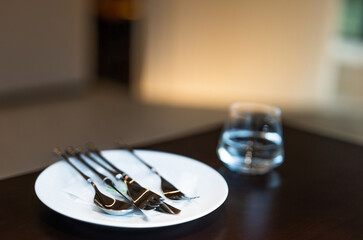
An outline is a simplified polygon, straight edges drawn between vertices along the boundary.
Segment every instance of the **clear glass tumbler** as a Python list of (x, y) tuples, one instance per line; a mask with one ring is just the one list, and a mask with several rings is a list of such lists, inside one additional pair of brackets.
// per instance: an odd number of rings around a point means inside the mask
[(284, 155), (281, 120), (281, 110), (277, 107), (262, 104), (248, 103), (241, 103), (237, 102), (232, 104), (229, 109), (229, 116), (225, 123), (224, 128), (219, 141), (217, 149), (217, 153), (220, 159), (230, 170), (241, 173), (252, 174), (264, 174), (283, 163)]

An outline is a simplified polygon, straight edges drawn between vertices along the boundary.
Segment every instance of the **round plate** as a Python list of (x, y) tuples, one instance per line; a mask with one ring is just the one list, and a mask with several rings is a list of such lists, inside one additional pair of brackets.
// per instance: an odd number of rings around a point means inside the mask
[[(134, 214), (129, 214), (121, 216), (115, 216), (106, 214), (94, 206), (93, 201), (93, 188), (69, 165), (64, 161), (60, 161), (53, 164), (46, 168), (38, 177), (35, 183), (35, 192), (39, 199), (47, 206), (57, 212), (68, 217), (82, 221), (107, 226), (129, 228), (151, 228), (168, 226), (183, 223), (197, 219), (210, 213), (219, 207), (226, 200), (228, 193), (228, 187), (226, 182), (222, 176), (212, 168), (205, 164), (190, 158), (174, 154), (162, 152), (145, 150), (135, 150), (135, 153), (152, 166), (165, 178), (180, 189), (184, 193), (189, 196), (199, 196), (199, 198), (187, 201), (175, 201), (167, 199), (164, 201), (182, 210), (181, 213), (176, 215), (164, 214), (153, 211), (142, 211), (149, 217), (148, 221), (143, 220), (140, 215)], [(102, 151), (102, 155), (143, 186), (157, 193), (162, 196), (160, 188), (160, 178), (128, 152), (121, 150), (109, 150)], [(106, 188), (99, 179), (83, 165), (72, 159), (73, 162), (86, 174), (92, 178), (100, 190), (104, 193), (115, 196), (113, 192)], [(119, 182), (120, 189), (125, 187), (123, 183)]]

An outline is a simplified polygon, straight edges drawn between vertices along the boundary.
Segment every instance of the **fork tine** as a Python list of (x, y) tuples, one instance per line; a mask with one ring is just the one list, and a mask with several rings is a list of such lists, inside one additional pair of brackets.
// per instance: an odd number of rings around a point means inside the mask
[(164, 199), (160, 198), (157, 198), (153, 197), (152, 196), (151, 201), (161, 204), (160, 203), (164, 202)]
[(159, 175), (161, 179), (161, 185), (162, 191), (165, 197), (166, 197), (173, 200), (184, 200), (186, 199), (182, 197), (186, 197), (184, 193), (183, 193), (172, 184), (163, 177)]
[(151, 201), (147, 201), (148, 203), (144, 205), (146, 205), (153, 208), (159, 207), (161, 205), (159, 203), (155, 203)]
[(165, 212), (172, 214), (177, 214), (181, 212), (182, 211), (170, 205), (165, 202), (163, 202), (163, 203), (159, 205), (159, 207), (155, 210), (162, 209), (163, 211), (167, 211)]

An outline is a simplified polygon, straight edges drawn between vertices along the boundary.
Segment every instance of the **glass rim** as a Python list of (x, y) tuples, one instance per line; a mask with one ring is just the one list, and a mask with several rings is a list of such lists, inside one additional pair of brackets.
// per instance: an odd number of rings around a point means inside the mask
[(276, 116), (281, 116), (281, 109), (278, 107), (273, 105), (261, 103), (249, 102), (235, 102), (230, 105), (229, 110), (230, 112), (239, 113), (248, 113), (259, 112), (268, 114)]

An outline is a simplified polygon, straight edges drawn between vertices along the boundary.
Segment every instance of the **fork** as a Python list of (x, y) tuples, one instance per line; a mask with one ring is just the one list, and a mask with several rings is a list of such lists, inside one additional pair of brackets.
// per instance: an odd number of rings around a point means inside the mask
[(160, 177), (161, 181), (161, 188), (164, 195), (166, 197), (173, 200), (189, 200), (194, 199), (200, 197), (188, 197), (182, 192), (172, 184), (168, 181), (153, 167), (147, 163), (136, 154), (133, 148), (130, 147), (130, 146), (120, 139), (116, 139), (116, 143), (120, 149), (125, 149), (129, 152), (138, 160), (151, 170), (154, 173)]
[[(89, 159), (98, 165), (102, 167), (111, 174), (118, 180), (123, 181), (126, 185), (128, 190), (128, 194), (136, 206), (142, 209), (148, 210), (153, 209), (160, 212), (172, 214), (177, 214), (181, 212), (181, 210), (174, 207), (165, 202), (159, 195), (155, 193), (150, 190), (143, 187), (134, 180), (124, 172), (115, 166), (105, 158), (103, 156), (97, 148), (93, 144), (93, 147), (90, 151), (98, 156), (103, 162), (107, 164), (109, 168), (107, 168), (103, 165), (98, 162), (90, 153), (86, 151), (81, 147), (77, 147), (77, 153), (84, 155)], [(108, 169), (111, 168), (112, 170)]]

